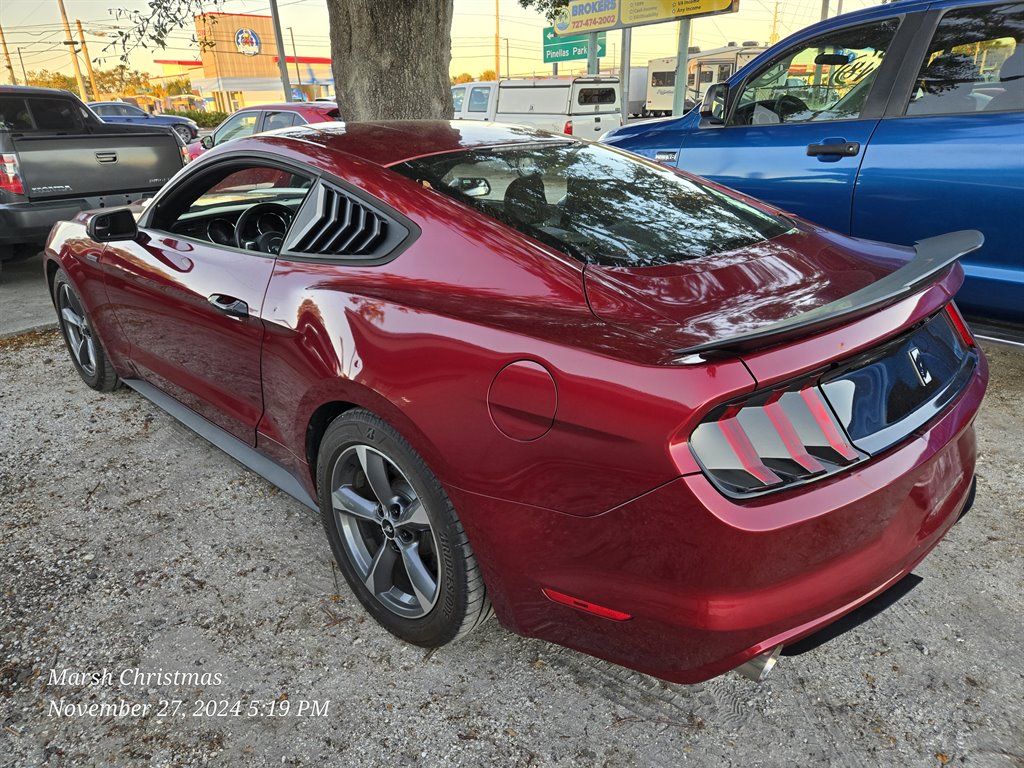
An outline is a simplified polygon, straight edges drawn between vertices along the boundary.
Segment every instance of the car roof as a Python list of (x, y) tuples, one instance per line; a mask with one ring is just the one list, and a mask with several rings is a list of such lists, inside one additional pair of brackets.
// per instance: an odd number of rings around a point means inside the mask
[(454, 121), (430, 120), (390, 121), (346, 123), (342, 122), (317, 124), (280, 130), (266, 136), (256, 135), (244, 140), (249, 147), (252, 142), (276, 142), (284, 139), (316, 144), (326, 149), (345, 153), (383, 166), (387, 166), (430, 155), (447, 153), (477, 147), (518, 144), (555, 140), (572, 141), (570, 137), (520, 126), (460, 120)]
[(60, 96), (64, 97), (71, 96), (75, 95), (68, 90), (32, 86), (10, 85), (0, 85), (0, 94), (8, 94), (48, 96)]
[(237, 111), (266, 110), (270, 109), (281, 110), (316, 109), (319, 111), (327, 111), (337, 108), (336, 102), (292, 102), (290, 103), (281, 103), (254, 105), (244, 107)]

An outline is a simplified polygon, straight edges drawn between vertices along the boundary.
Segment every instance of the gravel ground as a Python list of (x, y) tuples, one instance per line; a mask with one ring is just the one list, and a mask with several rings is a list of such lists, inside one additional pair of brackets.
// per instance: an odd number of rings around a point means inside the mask
[[(978, 423), (982, 453), (977, 506), (916, 571), (926, 580), (901, 602), (871, 622), (797, 658), (784, 658), (768, 682), (758, 686), (731, 674), (694, 687), (666, 684), (546, 643), (513, 636), (493, 621), (463, 641), (431, 653), (402, 644), (368, 619), (333, 567), (324, 535), (315, 517), (129, 390), (99, 396), (78, 381), (54, 332), (0, 341), (0, 766), (259, 765), (637, 765), (1024, 766), (1024, 680), (1021, 663), (1022, 547), (1024, 354), (1005, 348), (989, 348), (994, 380)], [(113, 679), (58, 679), (62, 670), (105, 671)], [(90, 714), (79, 709), (103, 703), (121, 709)]]

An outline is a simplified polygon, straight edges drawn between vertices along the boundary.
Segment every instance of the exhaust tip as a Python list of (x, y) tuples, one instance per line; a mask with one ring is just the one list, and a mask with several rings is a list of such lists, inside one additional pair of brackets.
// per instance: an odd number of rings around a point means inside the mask
[(736, 668), (735, 671), (750, 680), (759, 683), (764, 681), (774, 668), (784, 645), (780, 644), (770, 650), (758, 655)]

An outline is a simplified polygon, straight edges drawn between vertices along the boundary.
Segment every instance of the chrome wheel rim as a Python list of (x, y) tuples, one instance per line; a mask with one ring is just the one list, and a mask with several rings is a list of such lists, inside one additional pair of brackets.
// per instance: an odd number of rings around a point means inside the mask
[(183, 126), (173, 126), (174, 129), (186, 144), (191, 140), (191, 131), (187, 128)]
[(355, 445), (342, 452), (336, 461), (331, 474), (332, 508), (343, 548), (358, 577), (377, 601), (397, 616), (417, 620), (428, 614), (437, 603), (441, 586), (437, 539), (423, 503), (402, 471), (382, 452), (368, 445)]
[(88, 323), (84, 312), (77, 298), (66, 283), (61, 286), (58, 296), (58, 307), (60, 312), (61, 324), (72, 355), (84, 373), (88, 376), (93, 376), (96, 372), (96, 350), (91, 328)]

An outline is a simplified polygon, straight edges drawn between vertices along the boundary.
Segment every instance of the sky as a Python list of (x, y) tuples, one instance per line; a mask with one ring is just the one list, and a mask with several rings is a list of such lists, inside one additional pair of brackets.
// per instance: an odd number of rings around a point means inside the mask
[[(71, 73), (71, 61), (65, 49), (57, 0), (0, 0), (0, 18), (17, 77), (22, 76), (16, 49), (20, 49), (26, 70), (49, 69)], [(822, 0), (741, 0), (739, 13), (693, 20), (690, 43), (708, 49), (733, 41), (769, 41), (773, 16), (778, 5), (778, 33), (782, 38), (820, 18)], [(521, 8), (516, 0), (497, 0), (502, 75), (526, 76), (549, 74), (550, 66), (542, 62), (541, 35), (547, 21), (535, 11)], [(466, 72), (474, 76), (494, 67), (495, 2), (491, 0), (454, 0), (451, 74)], [(325, 0), (278, 0), (283, 28), (292, 27), (299, 56), (329, 56)], [(117, 54), (103, 50), (116, 30), (126, 25), (109, 10), (111, 0), (64, 0), (74, 36), (75, 18), (82, 21), (91, 58), (106, 57), (103, 67), (117, 65)], [(649, 59), (676, 54), (677, 24), (670, 23), (636, 28), (633, 33), (631, 63), (643, 66)], [(155, 75), (161, 71), (152, 59), (198, 59), (198, 48), (191, 42), (192, 30), (186, 29), (173, 34), (166, 50), (138, 50), (131, 56), (131, 66)], [(268, 14), (267, 0), (226, 0), (219, 9), (226, 12)], [(878, 4), (878, 0), (831, 0), (831, 15), (835, 14), (839, 3), (845, 12)], [(606, 57), (601, 64), (617, 63), (621, 44), (619, 32), (609, 32)], [(112, 0), (132, 10), (146, 7), (145, 0)], [(584, 71), (585, 61), (561, 66), (561, 71)], [(285, 30), (286, 45), (291, 43)]]

